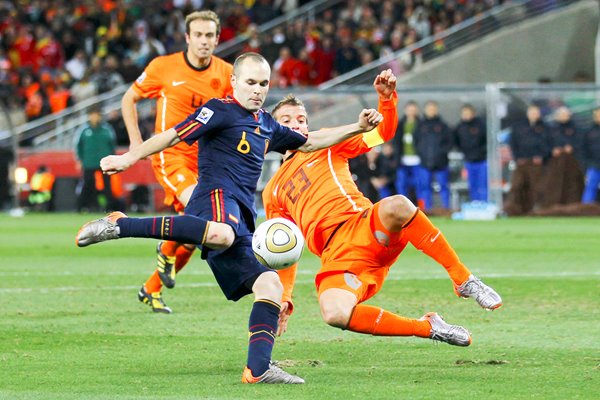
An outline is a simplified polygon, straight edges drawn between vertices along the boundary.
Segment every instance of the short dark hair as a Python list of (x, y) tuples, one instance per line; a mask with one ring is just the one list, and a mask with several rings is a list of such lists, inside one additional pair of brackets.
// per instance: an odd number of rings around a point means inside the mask
[(300, 106), (304, 108), (305, 108), (304, 104), (299, 98), (292, 94), (289, 94), (286, 96), (275, 105), (271, 113), (276, 119), (276, 112), (283, 106), (287, 105), (296, 106)]
[(102, 114), (102, 107), (99, 105), (93, 105), (95, 106), (91, 106), (87, 111), (88, 115), (91, 114)]
[(233, 75), (238, 76), (239, 72), (240, 65), (247, 59), (251, 59), (255, 61), (256, 62), (263, 62), (268, 65), (270, 66), (267, 60), (261, 55), (255, 52), (246, 52), (237, 57), (233, 65)]

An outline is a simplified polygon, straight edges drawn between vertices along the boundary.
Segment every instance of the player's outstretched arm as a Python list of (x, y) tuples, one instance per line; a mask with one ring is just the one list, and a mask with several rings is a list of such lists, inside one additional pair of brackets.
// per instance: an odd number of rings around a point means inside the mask
[(307, 142), (297, 150), (304, 152), (310, 152), (329, 147), (341, 142), (357, 134), (369, 131), (373, 129), (383, 120), (383, 116), (375, 109), (363, 109), (359, 115), (358, 122), (356, 123), (318, 131), (309, 132)]
[(140, 130), (136, 105), (143, 97), (138, 94), (131, 86), (121, 100), (121, 109), (122, 117), (126, 127), (130, 143), (129, 149), (130, 151), (141, 145), (143, 142), (142, 135)]
[(168, 147), (172, 146), (181, 141), (174, 127), (168, 130), (147, 140), (137, 147), (126, 153), (118, 156), (114, 155), (105, 157), (101, 160), (100, 165), (103, 172), (110, 175), (126, 170), (138, 161), (150, 155), (161, 151)]

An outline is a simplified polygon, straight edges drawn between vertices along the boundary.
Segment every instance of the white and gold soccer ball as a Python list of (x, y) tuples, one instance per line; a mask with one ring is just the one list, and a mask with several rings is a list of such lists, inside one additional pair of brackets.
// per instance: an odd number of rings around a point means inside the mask
[(301, 258), (305, 240), (299, 228), (290, 220), (283, 218), (273, 218), (265, 221), (258, 226), (253, 234), (252, 245), (253, 250), (256, 257), (262, 264), (276, 270), (287, 268), (297, 262)]

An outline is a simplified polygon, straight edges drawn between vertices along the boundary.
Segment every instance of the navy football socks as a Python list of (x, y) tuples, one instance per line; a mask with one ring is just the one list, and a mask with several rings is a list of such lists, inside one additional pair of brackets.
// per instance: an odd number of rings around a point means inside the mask
[(249, 319), (249, 339), (247, 367), (251, 370), (254, 377), (258, 377), (268, 370), (276, 334), (280, 310), (280, 306), (269, 300), (263, 299), (255, 300)]
[(208, 221), (191, 215), (182, 215), (178, 216), (153, 217), (143, 218), (121, 218), (116, 221), (120, 231), (119, 238), (129, 237), (133, 237), (163, 239), (176, 241), (181, 243), (200, 244), (204, 242), (207, 232)]

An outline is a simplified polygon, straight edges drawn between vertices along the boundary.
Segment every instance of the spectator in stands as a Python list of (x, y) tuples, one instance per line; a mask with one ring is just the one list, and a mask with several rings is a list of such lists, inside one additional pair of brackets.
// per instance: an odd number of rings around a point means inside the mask
[[(126, 127), (122, 117), (119, 108), (111, 110), (108, 114), (107, 119), (107, 123), (110, 124), (115, 132), (116, 140), (116, 145), (120, 147), (129, 147), (130, 142)], [(152, 132), (153, 126), (151, 129), (145, 132)]]
[(63, 77), (57, 77), (55, 80), (55, 86), (52, 92), (49, 97), (49, 102), (50, 108), (52, 113), (57, 113), (74, 104), (70, 89), (67, 86), (65, 82)]
[(509, 215), (524, 215), (539, 207), (543, 188), (542, 178), (544, 161), (550, 154), (550, 128), (542, 121), (540, 109), (537, 105), (530, 105), (527, 109), (527, 118), (523, 121), (519, 121), (513, 126), (509, 141), (510, 146), (516, 167), (512, 174), (510, 190), (505, 208), (505, 212)]
[(397, 194), (401, 194), (410, 199), (422, 209), (425, 209), (425, 189), (421, 184), (425, 181), (419, 176), (422, 176), (421, 165), (421, 161), (416, 149), (415, 140), (415, 135), (416, 129), (420, 121), (419, 114), (419, 109), (417, 103), (413, 101), (408, 101), (404, 108), (404, 114), (400, 120), (394, 137), (392, 141), (394, 149), (396, 170), (395, 189)]
[(335, 67), (336, 73), (343, 74), (349, 72), (361, 66), (360, 56), (350, 37), (345, 36), (340, 39), (340, 45), (336, 52)]
[(35, 48), (37, 63), (37, 69), (43, 68), (54, 69), (62, 67), (64, 64), (64, 51), (61, 45), (55, 38), (53, 32), (42, 25), (38, 25), (35, 30), (36, 42)]
[(291, 50), (287, 46), (283, 46), (280, 51), (279, 56), (275, 62), (273, 68), (273, 81), (275, 85), (281, 88), (285, 88), (293, 85), (294, 79), (294, 69), (299, 60), (293, 57)]
[(487, 201), (487, 132), (485, 123), (481, 118), (477, 116), (475, 108), (470, 104), (464, 104), (461, 109), (461, 119), (454, 131), (454, 142), (464, 157), (471, 201)]
[(314, 85), (318, 85), (333, 78), (334, 63), (336, 54), (333, 43), (333, 39), (329, 36), (325, 36), (319, 41), (317, 41), (316, 46), (310, 54), (311, 61), (313, 66), (313, 71), (312, 82)]
[(280, 12), (277, 8), (273, 6), (273, 0), (255, 0), (253, 4), (248, 11), (248, 14), (254, 23), (260, 25), (270, 21), (280, 16)]
[(554, 116), (555, 124), (551, 130), (551, 139), (552, 155), (547, 165), (546, 176), (541, 205), (545, 208), (559, 204), (568, 204), (578, 202), (582, 199), (584, 184), (584, 150), (583, 146), (584, 134), (573, 121), (570, 110), (566, 106), (561, 106), (555, 112)]
[(98, 94), (104, 93), (124, 84), (124, 80), (118, 71), (119, 63), (117, 59), (114, 55), (109, 55), (103, 60), (95, 57), (94, 62), (99, 63), (95, 73), (89, 78), (97, 87)]
[(350, 169), (352, 174), (352, 178), (361, 192), (374, 203), (379, 200), (379, 194), (377, 189), (373, 184), (373, 178), (377, 178), (377, 159), (379, 156), (379, 152), (373, 149), (370, 151), (348, 160)]
[(281, 46), (277, 45), (273, 40), (273, 35), (269, 33), (265, 33), (263, 34), (259, 34), (258, 39), (261, 45), (261, 49), (260, 54), (268, 61), (270, 65), (273, 65), (279, 55), (279, 53)]
[(33, 74), (27, 73), (21, 78), (21, 90), (22, 96), (25, 100), (25, 115), (28, 121), (34, 120), (50, 113), (50, 109), (47, 96), (43, 89), (41, 82), (35, 78)]
[(97, 94), (97, 87), (96, 83), (90, 80), (92, 73), (89, 68), (84, 74), (83, 78), (79, 81), (75, 82), (71, 88), (71, 93), (76, 104), (77, 103), (92, 97)]
[(65, 68), (69, 73), (74, 80), (81, 80), (83, 77), (88, 66), (87, 59), (84, 49), (78, 49), (75, 53), (73, 57), (66, 62)]
[(440, 116), (438, 103), (434, 101), (426, 101), (424, 108), (424, 117), (419, 123), (416, 128), (415, 137), (415, 147), (421, 161), (422, 169), (419, 178), (423, 181), (417, 185), (423, 186), (424, 206), (425, 211), (433, 209), (433, 196), (432, 192), (434, 180), (439, 185), (440, 201), (442, 209), (450, 209), (450, 203), (448, 154), (452, 146), (452, 134), (448, 126)]
[(589, 130), (585, 133), (584, 140), (584, 157), (586, 164), (586, 180), (585, 187), (582, 198), (582, 202), (587, 204), (596, 202), (598, 199), (598, 191), (600, 184), (600, 107), (593, 110), (593, 124)]
[(381, 199), (394, 195), (395, 193), (394, 185), (396, 173), (396, 167), (394, 149), (391, 142), (385, 142), (380, 147), (380, 153), (376, 160), (376, 168), (374, 176), (371, 178), (371, 182), (377, 190), (379, 195), (379, 199)]
[(96, 172), (101, 172), (104, 182), (103, 193), (107, 201), (108, 209), (115, 209), (115, 201), (113, 197), (110, 178), (110, 175), (103, 175), (100, 166), (100, 161), (103, 157), (115, 153), (116, 139), (113, 128), (108, 124), (102, 121), (102, 116), (100, 108), (92, 108), (88, 113), (88, 124), (84, 125), (77, 138), (75, 146), (76, 150), (76, 155), (83, 171), (81, 193), (78, 200), (78, 212), (98, 210), (98, 193), (96, 187)]
[(30, 182), (30, 192), (27, 200), (34, 210), (39, 211), (51, 211), (52, 191), (55, 180), (55, 177), (46, 165), (41, 165), (32, 176)]

